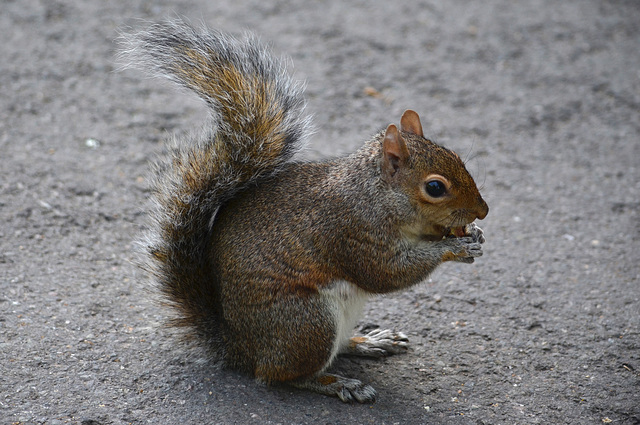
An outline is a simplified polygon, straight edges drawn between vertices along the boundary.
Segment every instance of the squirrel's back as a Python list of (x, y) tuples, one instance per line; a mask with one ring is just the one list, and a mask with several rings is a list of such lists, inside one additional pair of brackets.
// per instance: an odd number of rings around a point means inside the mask
[(176, 324), (193, 327), (202, 336), (215, 339), (217, 332), (216, 313), (219, 307), (212, 275), (206, 268), (205, 252), (210, 230), (218, 209), (244, 187), (275, 173), (300, 149), (310, 128), (310, 121), (304, 114), (305, 102), (302, 93), (302, 85), (292, 80), (285, 71), (284, 63), (273, 58), (268, 49), (251, 36), (241, 40), (204, 28), (198, 30), (181, 21), (165, 21), (140, 32), (123, 36), (124, 58), (129, 62), (128, 66), (138, 68), (154, 76), (162, 76), (194, 92), (207, 103), (212, 117), (210, 127), (204, 132), (174, 145), (168, 158), (157, 163), (153, 191), (154, 210), (147, 235), (143, 241), (143, 266), (154, 275), (168, 302), (181, 312)]

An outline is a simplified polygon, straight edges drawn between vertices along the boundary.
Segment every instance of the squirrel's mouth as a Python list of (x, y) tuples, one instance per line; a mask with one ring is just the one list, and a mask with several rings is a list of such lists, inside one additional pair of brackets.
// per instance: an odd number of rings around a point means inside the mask
[(448, 228), (447, 227), (446, 232), (444, 237), (452, 237), (456, 238), (465, 236), (466, 234), (466, 226), (460, 226), (462, 227), (458, 227)]
[(435, 232), (431, 235), (430, 240), (436, 240), (450, 238), (457, 238), (462, 237), (466, 235), (466, 226), (450, 227), (438, 226), (436, 225), (433, 227)]
[[(436, 241), (448, 238), (456, 238), (463, 237), (468, 235), (467, 230), (467, 224), (461, 226), (449, 227), (436, 224), (431, 224), (429, 229), (421, 229), (420, 235), (416, 235), (422, 240), (432, 241)], [(416, 234), (411, 232), (412, 228), (408, 228), (409, 231), (406, 233), (410, 236)]]

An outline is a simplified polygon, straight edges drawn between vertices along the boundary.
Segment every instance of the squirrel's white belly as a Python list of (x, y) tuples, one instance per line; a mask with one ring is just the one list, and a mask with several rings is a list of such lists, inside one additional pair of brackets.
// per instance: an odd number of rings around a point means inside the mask
[(336, 337), (334, 341), (330, 358), (325, 367), (330, 365), (337, 355), (348, 342), (354, 331), (355, 326), (362, 313), (365, 304), (369, 298), (370, 294), (355, 285), (345, 281), (337, 281), (330, 287), (319, 292), (325, 297), (334, 313), (336, 328)]

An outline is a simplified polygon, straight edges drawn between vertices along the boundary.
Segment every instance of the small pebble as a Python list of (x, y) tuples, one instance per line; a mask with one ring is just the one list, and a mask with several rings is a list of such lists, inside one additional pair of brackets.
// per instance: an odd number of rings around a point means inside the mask
[(100, 145), (101, 144), (99, 140), (93, 138), (89, 138), (85, 141), (85, 145), (90, 148), (95, 149), (97, 149)]

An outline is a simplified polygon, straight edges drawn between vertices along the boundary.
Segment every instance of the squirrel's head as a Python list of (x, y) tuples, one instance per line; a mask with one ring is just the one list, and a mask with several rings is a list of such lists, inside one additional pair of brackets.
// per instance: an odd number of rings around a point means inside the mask
[(463, 162), (457, 154), (424, 138), (422, 127), (418, 113), (408, 109), (402, 116), (399, 130), (393, 123), (387, 127), (383, 141), (382, 176), (389, 184), (398, 188), (407, 195), (416, 215), (416, 221), (408, 224), (407, 232), (422, 238), (439, 239), (450, 234), (461, 237), (464, 233), (461, 228), (477, 219), (485, 219), (489, 209)]

